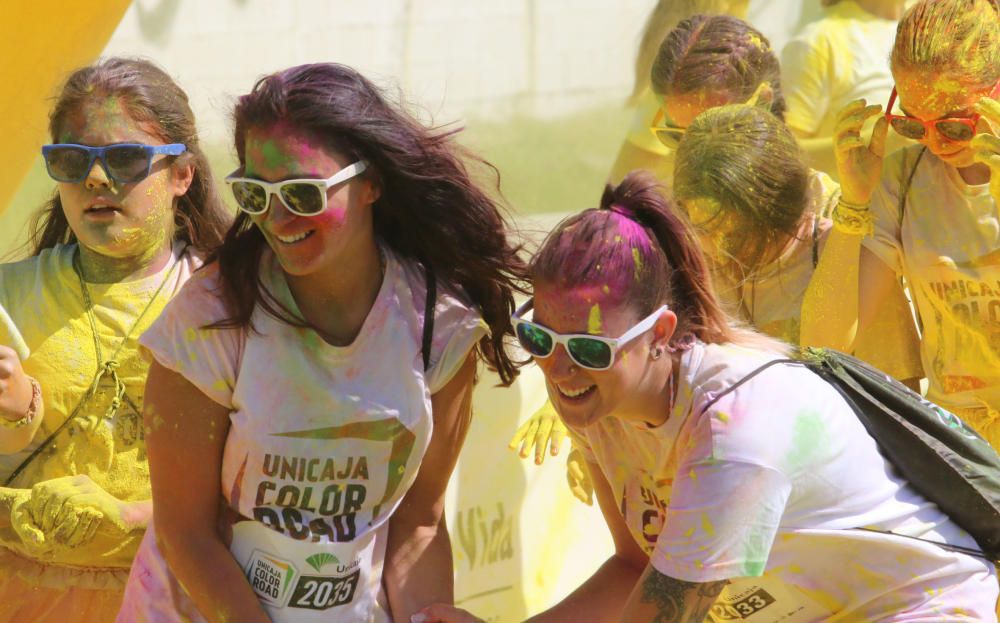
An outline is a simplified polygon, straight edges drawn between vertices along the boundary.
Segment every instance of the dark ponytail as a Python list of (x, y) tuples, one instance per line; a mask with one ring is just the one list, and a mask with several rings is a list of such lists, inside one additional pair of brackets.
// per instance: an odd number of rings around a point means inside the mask
[(709, 268), (692, 230), (663, 194), (663, 188), (649, 172), (636, 171), (629, 174), (618, 186), (606, 186), (599, 208), (586, 210), (563, 221), (550, 233), (528, 267), (533, 283), (562, 288), (594, 286), (632, 306), (639, 317), (649, 314), (660, 305), (666, 304), (677, 314), (678, 323), (675, 340), (695, 338), (707, 343), (733, 342), (739, 335), (714, 293)]

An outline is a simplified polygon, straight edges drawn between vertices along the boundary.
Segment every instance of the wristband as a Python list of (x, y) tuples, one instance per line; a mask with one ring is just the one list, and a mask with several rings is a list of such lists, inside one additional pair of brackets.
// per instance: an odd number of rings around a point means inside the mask
[(843, 233), (850, 235), (872, 235), (874, 230), (874, 219), (868, 204), (856, 204), (847, 202), (840, 198), (833, 212), (832, 217), (834, 228)]
[(29, 424), (33, 421), (38, 412), (42, 402), (41, 388), (38, 382), (33, 377), (28, 377), (30, 383), (32, 387), (32, 394), (30, 402), (25, 414), (20, 419), (14, 420), (10, 420), (4, 417), (0, 417), (0, 428), (13, 429), (20, 428)]

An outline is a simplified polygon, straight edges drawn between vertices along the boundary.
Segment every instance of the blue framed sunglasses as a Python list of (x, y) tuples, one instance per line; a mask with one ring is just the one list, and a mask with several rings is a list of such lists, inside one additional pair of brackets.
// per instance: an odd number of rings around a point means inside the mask
[(186, 151), (186, 145), (178, 143), (155, 146), (135, 143), (122, 143), (98, 147), (67, 143), (43, 145), (42, 152), (48, 173), (52, 179), (59, 182), (72, 183), (80, 182), (86, 179), (96, 160), (100, 160), (105, 171), (112, 180), (121, 184), (135, 183), (147, 177), (151, 171), (152, 160), (155, 155), (178, 156)]
[(580, 367), (595, 370), (607, 370), (613, 366), (617, 351), (626, 344), (652, 328), (663, 312), (669, 310), (668, 306), (663, 305), (631, 328), (618, 338), (611, 338), (587, 334), (561, 334), (522, 318), (533, 306), (535, 301), (531, 298), (519, 308), (511, 317), (517, 339), (526, 352), (536, 358), (545, 358), (551, 356), (557, 344), (562, 344), (572, 361)]

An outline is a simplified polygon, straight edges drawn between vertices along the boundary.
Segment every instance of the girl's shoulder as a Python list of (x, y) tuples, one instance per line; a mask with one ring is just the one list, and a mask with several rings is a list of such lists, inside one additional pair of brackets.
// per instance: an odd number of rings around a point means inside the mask
[(40, 288), (62, 288), (65, 283), (74, 283), (75, 278), (72, 259), (76, 249), (75, 243), (69, 245), (57, 245), (51, 248), (44, 249), (37, 255), (12, 262), (0, 264), (0, 295), (5, 298), (25, 295)]

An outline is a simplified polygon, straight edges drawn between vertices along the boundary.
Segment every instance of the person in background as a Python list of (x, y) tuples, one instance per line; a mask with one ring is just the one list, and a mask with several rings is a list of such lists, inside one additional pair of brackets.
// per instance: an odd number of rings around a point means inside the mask
[[(863, 98), (869, 101), (886, 101), (893, 83), (888, 61), (896, 31), (896, 25), (904, 10), (905, 0), (822, 0), (824, 15), (820, 20), (810, 23), (783, 48), (781, 55), (782, 80), (788, 107), (785, 118), (787, 125), (798, 138), (812, 167), (835, 177), (837, 173), (834, 152), (834, 131), (839, 111), (852, 101)], [(895, 141), (892, 147), (904, 147), (903, 141)], [(870, 135), (870, 123), (866, 128), (866, 135)]]
[[(1000, 125), (1000, 8), (995, 0), (922, 0), (909, 9), (900, 22), (890, 62), (896, 85), (886, 107), (859, 99), (841, 112), (834, 136), (843, 194), (834, 214), (835, 229), (802, 305), (802, 343), (849, 350), (856, 335), (884, 316), (884, 301), (898, 291), (901, 276), (910, 287), (922, 327), (920, 350), (928, 381), (927, 398), (963, 418), (996, 448), (1000, 448), (1000, 291), (995, 285), (1000, 277), (1000, 139), (996, 138)], [(887, 135), (891, 130), (919, 143), (885, 157)], [(870, 142), (861, 136), (866, 120), (878, 116)], [(899, 316), (897, 322), (913, 322), (909, 316)]]
[(669, 155), (670, 151), (650, 134), (648, 128), (654, 124), (661, 107), (659, 99), (650, 87), (650, 72), (663, 39), (682, 21), (694, 15), (731, 15), (742, 19), (746, 17), (749, 0), (658, 0), (643, 29), (634, 67), (633, 89), (626, 101), (626, 105), (635, 109), (629, 131), (618, 151), (609, 176), (610, 182), (617, 183), (629, 172), (635, 169), (646, 169), (658, 174), (661, 179), (671, 179), (669, 162), (662, 157)]

